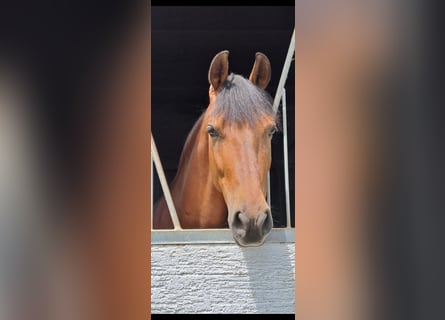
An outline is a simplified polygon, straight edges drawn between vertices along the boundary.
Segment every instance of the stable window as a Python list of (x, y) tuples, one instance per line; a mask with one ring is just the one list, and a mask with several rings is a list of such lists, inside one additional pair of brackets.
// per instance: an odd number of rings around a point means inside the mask
[[(233, 242), (230, 230), (226, 229), (215, 229), (189, 230), (182, 229), (176, 211), (169, 189), (168, 184), (161, 162), (154, 138), (152, 137), (151, 149), (152, 155), (152, 191), (153, 189), (153, 164), (154, 162), (159, 179), (169, 210), (174, 226), (174, 231), (180, 231), (180, 234), (176, 234), (170, 230), (152, 230), (152, 241), (158, 243), (169, 243), (176, 242), (183, 243), (216, 242)], [(294, 41), (294, 34), (292, 34), (288, 52), (284, 65), (273, 106), (274, 110), (277, 111), (281, 101), (282, 127), (283, 136), (284, 181), (286, 212), (286, 224), (284, 230), (277, 231), (276, 227), (268, 237), (268, 242), (293, 242), (293, 231), (291, 231), (291, 218), (290, 195), (289, 180), (288, 149), (287, 109), (286, 98), (286, 91), (284, 87), (294, 53), (295, 42)], [(270, 174), (268, 175), (268, 186), (267, 199), (270, 208), (271, 206)]]
[[(272, 139), (272, 164), (268, 181), (268, 201), (274, 221), (274, 227), (265, 242), (294, 242), (294, 149), (294, 79), (293, 60), (295, 43), (292, 29), (286, 29), (289, 24), (293, 25), (294, 12), (288, 8), (271, 7), (266, 10), (262, 8), (237, 8), (231, 19), (232, 28), (228, 28), (226, 19), (214, 19), (212, 8), (178, 8), (178, 15), (172, 14), (175, 8), (154, 7), (152, 14), (152, 195), (152, 204), (164, 194), (168, 203), (169, 192), (168, 185), (176, 173), (179, 156), (186, 138), (193, 124), (197, 120), (208, 103), (208, 89), (207, 74), (210, 58), (220, 50), (231, 49), (230, 71), (241, 74), (250, 71), (255, 51), (264, 51), (271, 61), (273, 73), (271, 83), (267, 91), (274, 97), (274, 108), (278, 109), (282, 126), (280, 134)], [(204, 243), (219, 242), (234, 243), (230, 229), (203, 229), (197, 230), (181, 229), (177, 221), (175, 230), (152, 230), (152, 243)], [(246, 13), (252, 17), (267, 15), (270, 19), (255, 19), (245, 22)], [(170, 202), (170, 214), (175, 222), (175, 209)], [(224, 43), (231, 43), (232, 47), (226, 48)], [(257, 48), (257, 43), (261, 44), (262, 48)], [(245, 26), (249, 26), (250, 30), (245, 30)], [(292, 32), (290, 44), (288, 39)], [(252, 52), (246, 49), (251, 46)], [(205, 10), (204, 14), (198, 10)]]

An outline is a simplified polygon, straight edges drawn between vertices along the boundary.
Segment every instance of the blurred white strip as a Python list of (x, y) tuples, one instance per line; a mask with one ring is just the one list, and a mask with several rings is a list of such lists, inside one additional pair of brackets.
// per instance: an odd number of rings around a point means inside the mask
[(46, 181), (42, 178), (40, 151), (41, 142), (38, 138), (40, 133), (36, 128), (36, 118), (32, 113), (35, 109), (32, 104), (33, 102), (26, 87), (25, 81), (21, 80), (21, 73), (4, 61), (0, 61), (0, 316), (0, 320), (17, 319), (26, 319), (31, 313), (34, 319), (42, 319), (42, 315), (34, 310), (38, 305), (44, 302), (45, 297), (40, 286), (46, 247), (45, 242), (44, 197), (46, 190)]

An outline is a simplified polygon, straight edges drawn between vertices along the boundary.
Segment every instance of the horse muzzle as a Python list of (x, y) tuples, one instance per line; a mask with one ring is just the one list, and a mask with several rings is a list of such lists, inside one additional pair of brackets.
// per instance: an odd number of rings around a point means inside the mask
[(233, 234), (234, 239), (238, 245), (243, 246), (259, 246), (263, 244), (266, 237), (270, 232), (273, 226), (273, 222), (270, 210), (266, 208), (266, 210), (254, 215), (239, 211), (236, 212), (233, 217), (233, 221), (229, 224)]

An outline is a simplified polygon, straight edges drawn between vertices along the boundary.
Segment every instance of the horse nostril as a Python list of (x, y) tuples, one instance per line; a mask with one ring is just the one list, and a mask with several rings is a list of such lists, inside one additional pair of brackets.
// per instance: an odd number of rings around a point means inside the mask
[(235, 228), (239, 229), (243, 229), (247, 230), (249, 227), (250, 223), (250, 219), (246, 214), (241, 212), (242, 211), (237, 211), (234, 215), (232, 226)]
[(238, 228), (242, 227), (242, 222), (240, 218), (241, 211), (237, 211), (234, 215), (234, 217), (233, 221), (232, 226)]
[(273, 222), (271, 214), (269, 210), (265, 212), (266, 217), (265, 217), (261, 227), (262, 233), (264, 235), (268, 234), (269, 233), (273, 226)]

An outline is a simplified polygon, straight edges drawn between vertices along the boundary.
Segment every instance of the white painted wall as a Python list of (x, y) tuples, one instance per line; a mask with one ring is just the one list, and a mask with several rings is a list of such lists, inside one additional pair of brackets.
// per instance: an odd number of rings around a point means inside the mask
[(151, 287), (152, 313), (295, 313), (295, 243), (266, 243), (262, 246), (242, 248), (234, 244), (225, 243), (221, 244), (151, 244), (152, 268)]

